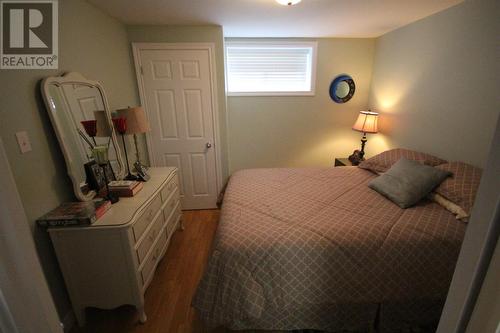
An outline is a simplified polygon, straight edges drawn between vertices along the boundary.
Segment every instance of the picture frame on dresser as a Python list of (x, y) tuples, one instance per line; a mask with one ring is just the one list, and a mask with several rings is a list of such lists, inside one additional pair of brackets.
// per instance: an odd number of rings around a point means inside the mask
[(110, 162), (108, 161), (107, 165), (103, 169), (98, 165), (95, 160), (91, 160), (91, 161), (84, 164), (84, 168), (86, 177), (86, 181), (91, 190), (95, 190), (98, 194), (106, 185), (106, 178), (108, 182), (116, 180), (115, 174)]
[(104, 172), (102, 168), (97, 164), (95, 160), (91, 160), (91, 161), (84, 164), (85, 173), (86, 177), (86, 181), (89, 187), (93, 190), (99, 193), (100, 189), (105, 186), (105, 181)]
[(135, 306), (139, 313), (140, 323), (146, 322), (147, 316), (144, 307), (144, 294), (155, 275), (156, 268), (166, 252), (176, 230), (183, 229), (179, 190), (178, 170), (173, 167), (149, 168), (150, 179), (135, 197), (124, 198), (110, 208), (103, 216), (90, 226), (49, 228), (49, 232), (79, 326), (84, 326), (86, 319), (86, 308), (91, 307), (103, 309), (112, 309), (126, 304)]

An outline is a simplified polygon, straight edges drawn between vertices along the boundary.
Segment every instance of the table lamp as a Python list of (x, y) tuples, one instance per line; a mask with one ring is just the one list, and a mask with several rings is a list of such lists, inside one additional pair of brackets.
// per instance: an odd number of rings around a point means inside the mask
[(355, 123), (352, 128), (353, 130), (358, 131), (363, 133), (363, 136), (361, 140), (361, 150), (355, 150), (351, 156), (349, 156), (349, 159), (353, 165), (357, 165), (364, 160), (364, 151), (365, 145), (367, 141), (366, 134), (369, 133), (378, 133), (378, 112), (367, 111), (361, 111)]
[(137, 139), (137, 134), (141, 134), (150, 131), (150, 126), (145, 112), (142, 107), (127, 107), (129, 108), (121, 109), (116, 111), (118, 117), (122, 117), (126, 119), (127, 125), (126, 134), (132, 134), (134, 139), (134, 143), (136, 152), (136, 162), (133, 164), (135, 165), (139, 164), (141, 166), (140, 158)]

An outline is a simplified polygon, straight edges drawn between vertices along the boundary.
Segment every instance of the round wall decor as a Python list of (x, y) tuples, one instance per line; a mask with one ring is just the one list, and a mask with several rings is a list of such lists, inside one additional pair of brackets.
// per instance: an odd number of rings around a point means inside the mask
[(348, 75), (343, 74), (336, 77), (332, 82), (330, 86), (329, 94), (333, 101), (337, 103), (345, 103), (350, 100), (353, 96), (355, 91), (355, 84), (353, 79)]

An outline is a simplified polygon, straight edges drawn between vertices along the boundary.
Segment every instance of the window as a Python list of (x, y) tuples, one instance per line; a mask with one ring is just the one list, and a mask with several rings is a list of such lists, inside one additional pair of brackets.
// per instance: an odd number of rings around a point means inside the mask
[(226, 42), (226, 62), (228, 95), (233, 96), (251, 95), (255, 96), (276, 95), (314, 95), (316, 56), (316, 42), (262, 42), (258, 43), (236, 42)]

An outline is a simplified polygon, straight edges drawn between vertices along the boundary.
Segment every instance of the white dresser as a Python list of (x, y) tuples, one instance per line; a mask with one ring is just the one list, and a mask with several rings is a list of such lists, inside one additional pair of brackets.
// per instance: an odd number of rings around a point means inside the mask
[(75, 314), (80, 326), (85, 325), (85, 307), (92, 307), (110, 309), (126, 304), (135, 305), (139, 312), (141, 322), (145, 322), (147, 318), (144, 309), (144, 294), (154, 275), (157, 264), (164, 256), (172, 235), (178, 227), (182, 227), (177, 168), (151, 168), (149, 171), (151, 178), (140, 192), (131, 198), (122, 198), (102, 217), (90, 227), (79, 227), (50, 228), (49, 231), (66, 284)]

